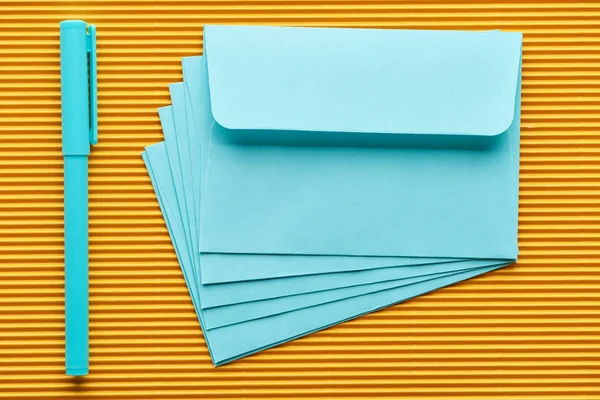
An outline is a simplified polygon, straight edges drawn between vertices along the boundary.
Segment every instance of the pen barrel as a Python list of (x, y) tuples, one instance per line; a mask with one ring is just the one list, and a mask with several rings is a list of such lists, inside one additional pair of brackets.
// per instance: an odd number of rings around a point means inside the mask
[(89, 335), (88, 331), (89, 319), (88, 295), (89, 297), (88, 279), (89, 275), (88, 267), (88, 156), (64, 156), (64, 186), (65, 202), (64, 206), (65, 254), (65, 323), (66, 369), (68, 375), (84, 375), (88, 373), (89, 361)]

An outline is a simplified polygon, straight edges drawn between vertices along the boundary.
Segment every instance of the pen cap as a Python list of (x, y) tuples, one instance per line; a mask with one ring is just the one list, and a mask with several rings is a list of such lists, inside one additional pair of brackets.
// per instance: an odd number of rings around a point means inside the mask
[(90, 86), (88, 56), (87, 24), (83, 21), (69, 20), (60, 23), (60, 52), (61, 86), (62, 130), (62, 147), (64, 155), (88, 155), (90, 151)]

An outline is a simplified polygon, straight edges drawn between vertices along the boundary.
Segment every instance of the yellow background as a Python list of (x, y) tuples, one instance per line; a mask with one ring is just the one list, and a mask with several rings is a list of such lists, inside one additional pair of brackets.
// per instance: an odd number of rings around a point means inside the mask
[[(385, 397), (435, 399), (600, 399), (600, 2), (416, 1), (190, 1), (184, 0), (0, 1), (0, 399), (52, 399), (317, 398), (358, 398)], [(202, 52), (202, 25), (206, 23), (235, 23), (440, 29), (511, 30), (524, 32), (520, 206), (520, 261), (516, 265), (327, 330), (218, 369), (213, 369), (140, 153), (145, 146), (162, 140), (157, 108), (169, 104), (168, 84), (182, 80), (180, 58)], [(98, 26), (99, 143), (90, 159), (91, 375), (78, 381), (63, 376), (63, 313), (62, 166), (60, 121), (59, 20), (79, 17)]]

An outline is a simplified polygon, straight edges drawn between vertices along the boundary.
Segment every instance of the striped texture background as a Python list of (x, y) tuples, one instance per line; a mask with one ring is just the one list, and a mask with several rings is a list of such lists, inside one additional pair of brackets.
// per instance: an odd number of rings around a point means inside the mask
[[(445, 1), (409, 2), (375, 1), (195, 1), (179, 0), (0, 1), (0, 398), (31, 399), (337, 398), (394, 397), (412, 399), (600, 399), (600, 2)], [(228, 23), (484, 30), (497, 28), (524, 32), (521, 190), (520, 195), (520, 262), (514, 266), (325, 331), (218, 369), (213, 369), (140, 153), (144, 146), (162, 140), (156, 108), (169, 103), (167, 84), (181, 80), (180, 58), (201, 52), (203, 23)], [(90, 159), (91, 255), (91, 375), (78, 381), (63, 376), (62, 159), (60, 149), (60, 107), (58, 21), (78, 17), (98, 26), (100, 142)]]

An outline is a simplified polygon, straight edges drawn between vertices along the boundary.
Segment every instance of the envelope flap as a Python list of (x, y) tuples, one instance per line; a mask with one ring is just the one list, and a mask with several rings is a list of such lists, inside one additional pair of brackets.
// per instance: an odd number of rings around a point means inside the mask
[(205, 26), (205, 53), (207, 57), (211, 100), (213, 116), (218, 123), (229, 129), (289, 130), (304, 131), (473, 135), (496, 135), (505, 131), (514, 119), (515, 98), (520, 68), (522, 37), (521, 33), (308, 28), (222, 26)]

